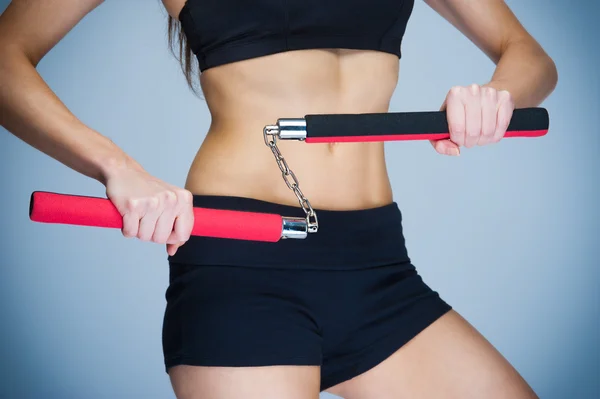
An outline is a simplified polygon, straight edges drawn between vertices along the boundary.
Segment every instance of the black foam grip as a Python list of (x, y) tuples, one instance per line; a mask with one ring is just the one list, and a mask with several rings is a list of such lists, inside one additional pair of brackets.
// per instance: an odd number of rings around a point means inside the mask
[[(414, 134), (449, 133), (446, 111), (429, 111), (423, 112), (373, 113), (369, 114), (339, 114), (305, 115), (307, 129), (307, 138), (350, 136)], [(507, 131), (528, 131), (547, 130), (549, 125), (549, 118), (547, 110), (543, 108), (521, 108), (514, 111)]]

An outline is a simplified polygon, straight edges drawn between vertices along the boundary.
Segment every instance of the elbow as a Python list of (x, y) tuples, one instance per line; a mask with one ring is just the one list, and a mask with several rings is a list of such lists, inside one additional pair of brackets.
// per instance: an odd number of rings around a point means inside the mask
[(21, 67), (25, 63), (36, 68), (41, 58), (42, 57), (36, 57), (35, 54), (24, 47), (13, 42), (8, 38), (3, 38), (4, 40), (0, 40), (0, 69), (1, 67), (0, 74), (7, 68), (13, 65), (19, 64)]
[(555, 62), (551, 56), (536, 42), (530, 43), (530, 45), (528, 52), (531, 65), (535, 67), (534, 71), (538, 77), (538, 81), (544, 98), (551, 94), (557, 86), (558, 80), (558, 70)]
[(558, 83), (558, 70), (554, 61), (550, 56), (546, 56), (545, 67), (544, 66), (546, 81), (549, 87), (549, 94), (554, 91)]
[(19, 57), (18, 52), (11, 46), (0, 41), (0, 80), (5, 80), (10, 77), (6, 76), (11, 72), (8, 72), (12, 69), (10, 66), (15, 64), (15, 62)]
[(19, 48), (5, 44), (0, 43), (0, 88), (4, 87), (7, 83), (12, 81), (17, 73), (18, 74), (25, 67), (32, 67), (36, 69), (37, 63), (29, 57), (28, 57), (26, 53)]
[(15, 86), (20, 79), (20, 75), (25, 68), (32, 65), (30, 61), (23, 52), (11, 46), (0, 43), (0, 125), (4, 127), (4, 122), (7, 114), (6, 110), (7, 104), (11, 102), (11, 97), (14, 96), (15, 90)]
[[(541, 46), (537, 42), (530, 38), (529, 40), (520, 40), (512, 42), (507, 48), (506, 53), (511, 53), (515, 58), (520, 60), (520, 64), (524, 70), (528, 71), (527, 76), (530, 76), (535, 83), (533, 89), (537, 93), (535, 96), (540, 102), (552, 93), (558, 84), (558, 70), (555, 62)], [(512, 51), (514, 48), (514, 54)]]
[(11, 66), (14, 62), (13, 58), (15, 57), (7, 50), (6, 46), (0, 45), (0, 96), (5, 89), (7, 81), (10, 81), (11, 70), (12, 70)]

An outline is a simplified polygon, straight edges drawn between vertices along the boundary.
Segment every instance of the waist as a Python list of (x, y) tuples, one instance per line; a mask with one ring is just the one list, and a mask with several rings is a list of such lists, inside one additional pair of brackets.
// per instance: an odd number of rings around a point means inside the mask
[[(312, 204), (317, 207), (342, 210), (375, 207), (391, 202), (392, 194), (385, 163), (383, 143), (363, 143), (319, 144), (294, 141), (278, 141), (278, 147), (288, 166), (298, 181), (300, 189)], [(203, 143), (190, 169), (186, 183), (186, 188), (195, 194), (234, 196), (254, 198), (290, 205), (298, 204), (296, 197), (285, 183), (281, 170), (272, 151), (265, 144), (262, 134), (262, 128), (250, 124), (234, 129), (211, 129)]]
[[(195, 265), (211, 265), (332, 270), (360, 269), (409, 262), (402, 230), (402, 218), (400, 210), (395, 202), (373, 208), (350, 210), (338, 210), (316, 209), (319, 220), (319, 231), (302, 240), (288, 239), (273, 243), (214, 238), (208, 237), (191, 237), (169, 261), (175, 263)], [(303, 211), (298, 207), (270, 202), (257, 199), (228, 196), (194, 195), (194, 206), (199, 207), (278, 214), (293, 217), (304, 217)]]

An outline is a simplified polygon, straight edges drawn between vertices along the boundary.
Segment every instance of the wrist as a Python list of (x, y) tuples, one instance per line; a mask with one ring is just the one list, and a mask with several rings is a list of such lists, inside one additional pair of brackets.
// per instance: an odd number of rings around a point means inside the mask
[(111, 140), (110, 142), (112, 148), (97, 159), (98, 171), (97, 180), (106, 186), (108, 181), (122, 174), (127, 171), (134, 170), (142, 171), (143, 169), (141, 165), (115, 145)]

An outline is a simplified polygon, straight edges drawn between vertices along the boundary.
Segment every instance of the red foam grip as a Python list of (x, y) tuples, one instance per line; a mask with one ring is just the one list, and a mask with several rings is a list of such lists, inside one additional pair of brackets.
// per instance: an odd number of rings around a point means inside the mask
[[(32, 193), (30, 205), (30, 219), (36, 222), (112, 228), (122, 228), (122, 216), (110, 200), (103, 198), (72, 195), (37, 191)], [(280, 215), (263, 213), (222, 210), (194, 207), (195, 222), (191, 235), (244, 240), (271, 242), (277, 242), (281, 237), (283, 219)]]
[[(330, 143), (353, 142), (371, 142), (394, 141), (430, 140), (439, 140), (451, 138), (449, 133), (410, 134), (406, 134), (391, 135), (379, 135), (357, 136), (344, 136), (322, 137), (308, 137), (304, 140), (308, 143)], [(548, 129), (539, 130), (507, 131), (504, 138), (525, 137), (541, 137), (548, 133)]]

